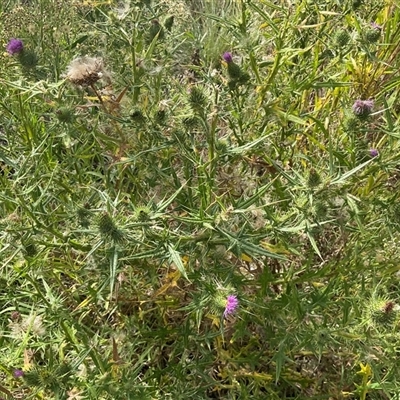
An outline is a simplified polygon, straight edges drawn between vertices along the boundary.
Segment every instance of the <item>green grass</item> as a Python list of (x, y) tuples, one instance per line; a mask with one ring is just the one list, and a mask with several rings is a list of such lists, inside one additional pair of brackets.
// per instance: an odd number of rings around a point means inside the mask
[[(31, 399), (381, 399), (396, 399), (399, 393), (400, 263), (400, 213), (399, 200), (400, 156), (399, 91), (400, 9), (395, 1), (164, 0), (106, 1), (9, 0), (1, 2), (0, 114), (0, 398)], [(374, 99), (374, 108), (357, 115), (352, 106), (356, 100)], [(23, 40), (23, 53), (8, 55), (5, 48), (12, 37)], [(81, 69), (79, 81), (70, 62), (81, 56), (91, 57)], [(228, 296), (236, 296), (240, 303), (234, 313), (224, 315)]]

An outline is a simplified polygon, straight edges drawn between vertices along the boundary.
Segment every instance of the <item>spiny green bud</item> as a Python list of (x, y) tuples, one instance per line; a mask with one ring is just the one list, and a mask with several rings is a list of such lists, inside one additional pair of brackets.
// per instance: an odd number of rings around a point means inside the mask
[(133, 110), (130, 115), (131, 120), (137, 123), (141, 123), (145, 122), (145, 117), (142, 111), (140, 110)]
[(229, 77), (234, 80), (239, 80), (243, 74), (241, 69), (240, 66), (232, 61), (232, 62), (227, 63), (227, 69)]
[(119, 242), (123, 240), (123, 235), (122, 233), (117, 227), (110, 215), (106, 212), (104, 212), (101, 216), (98, 222), (98, 228), (101, 235), (107, 238), (111, 238), (113, 240), (117, 242)]
[(41, 386), (44, 387), (48, 388), (49, 390), (54, 391), (60, 388), (60, 382), (58, 378), (53, 371), (47, 370), (42, 370), (40, 375), (42, 384)]
[(192, 116), (187, 116), (182, 119), (182, 122), (187, 129), (189, 129), (197, 127), (199, 123), (198, 117), (191, 115)]
[(358, 130), (359, 126), (359, 119), (353, 116), (351, 117), (346, 118), (343, 125), (344, 130), (349, 133), (354, 133)]
[(373, 43), (377, 42), (380, 39), (381, 35), (381, 30), (377, 28), (372, 28), (367, 31), (365, 35), (365, 38), (368, 43)]
[(207, 98), (204, 93), (201, 89), (197, 87), (193, 87), (190, 92), (190, 94), (189, 101), (192, 108), (192, 109), (196, 111), (204, 109), (207, 103)]
[(91, 214), (91, 213), (88, 209), (87, 205), (86, 205), (83, 207), (78, 208), (77, 212), (77, 216), (81, 225), (84, 227), (88, 227), (90, 224), (89, 218)]
[(27, 69), (32, 69), (36, 67), (38, 62), (38, 57), (35, 52), (34, 52), (30, 50), (24, 50), (23, 52), (19, 53), (18, 59), (22, 67), (26, 68)]
[(24, 377), (23, 377), (25, 382), (28, 386), (32, 386), (36, 387), (40, 386), (42, 382), (39, 372), (35, 367), (34, 369), (27, 371), (24, 373)]
[(351, 37), (349, 33), (345, 30), (339, 30), (336, 34), (334, 38), (334, 40), (335, 44), (339, 47), (343, 47), (347, 45), (350, 41)]
[(70, 123), (74, 121), (75, 117), (73, 110), (67, 107), (61, 107), (63, 108), (59, 108), (56, 112), (56, 115), (59, 121), (65, 123)]
[(321, 183), (321, 178), (318, 172), (313, 168), (312, 168), (309, 173), (307, 184), (310, 188), (313, 188), (317, 186)]
[(167, 113), (166, 112), (164, 109), (160, 109), (155, 113), (154, 120), (156, 124), (158, 124), (162, 125), (165, 122)]
[(104, 236), (108, 235), (117, 229), (115, 224), (113, 220), (107, 212), (104, 212), (101, 216), (98, 223), (98, 228), (101, 234), (106, 235)]
[(324, 49), (321, 53), (321, 59), (326, 59), (328, 60), (334, 58), (334, 54), (331, 49)]
[(382, 325), (389, 325), (393, 323), (395, 319), (396, 315), (395, 304), (393, 301), (385, 300), (376, 300), (371, 306), (371, 318), (374, 323)]
[(319, 221), (325, 219), (327, 214), (328, 209), (326, 205), (323, 202), (317, 201), (312, 208), (312, 213), (315, 218)]

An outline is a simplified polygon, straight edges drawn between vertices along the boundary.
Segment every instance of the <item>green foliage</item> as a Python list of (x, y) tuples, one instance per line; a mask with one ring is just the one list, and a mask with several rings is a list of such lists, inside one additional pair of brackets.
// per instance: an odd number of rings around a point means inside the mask
[(393, 399), (400, 390), (398, 375), (400, 230), (399, 71), (400, 11), (394, 1), (352, 1), (154, 0), (138, 1), (12, 0), (0, 3), (2, 44), (16, 37), (24, 42), (24, 52), (11, 55), (4, 51), (0, 65), (0, 312), (0, 392), (2, 397), (33, 399), (345, 399)]

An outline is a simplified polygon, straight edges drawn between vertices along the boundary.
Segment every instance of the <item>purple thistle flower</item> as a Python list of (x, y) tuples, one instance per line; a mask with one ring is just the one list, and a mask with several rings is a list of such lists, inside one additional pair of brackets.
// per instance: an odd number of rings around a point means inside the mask
[(22, 370), (18, 369), (17, 369), (13, 371), (13, 375), (15, 378), (19, 378), (23, 377), (24, 373)]
[(352, 107), (353, 113), (357, 116), (368, 116), (372, 111), (374, 105), (374, 101), (372, 100), (363, 100), (357, 99), (354, 103)]
[(7, 45), (6, 49), (9, 54), (12, 55), (17, 54), (23, 51), (23, 42), (19, 39), (12, 38)]
[(228, 64), (233, 62), (233, 58), (231, 53), (229, 52), (225, 52), (222, 57), (224, 60), (224, 61), (228, 63)]
[(378, 150), (374, 148), (371, 148), (369, 151), (369, 155), (373, 158), (378, 156), (379, 154)]
[(382, 30), (382, 26), (376, 23), (377, 22), (373, 22), (370, 24), (372, 28), (378, 30)]
[(239, 304), (239, 302), (236, 295), (230, 295), (227, 297), (226, 304), (224, 314), (225, 317), (234, 313), (236, 310)]

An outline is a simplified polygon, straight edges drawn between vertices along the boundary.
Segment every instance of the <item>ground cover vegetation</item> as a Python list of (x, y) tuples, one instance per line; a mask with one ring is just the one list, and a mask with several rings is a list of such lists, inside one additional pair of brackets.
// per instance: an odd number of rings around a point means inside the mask
[(396, 399), (400, 390), (399, 371), (400, 315), (399, 190), (400, 178), (399, 125), (400, 11), (397, 1), (327, 0), (134, 0), (130, 1), (6, 0), (0, 2), (1, 23), (0, 86), (0, 398), (12, 399)]

